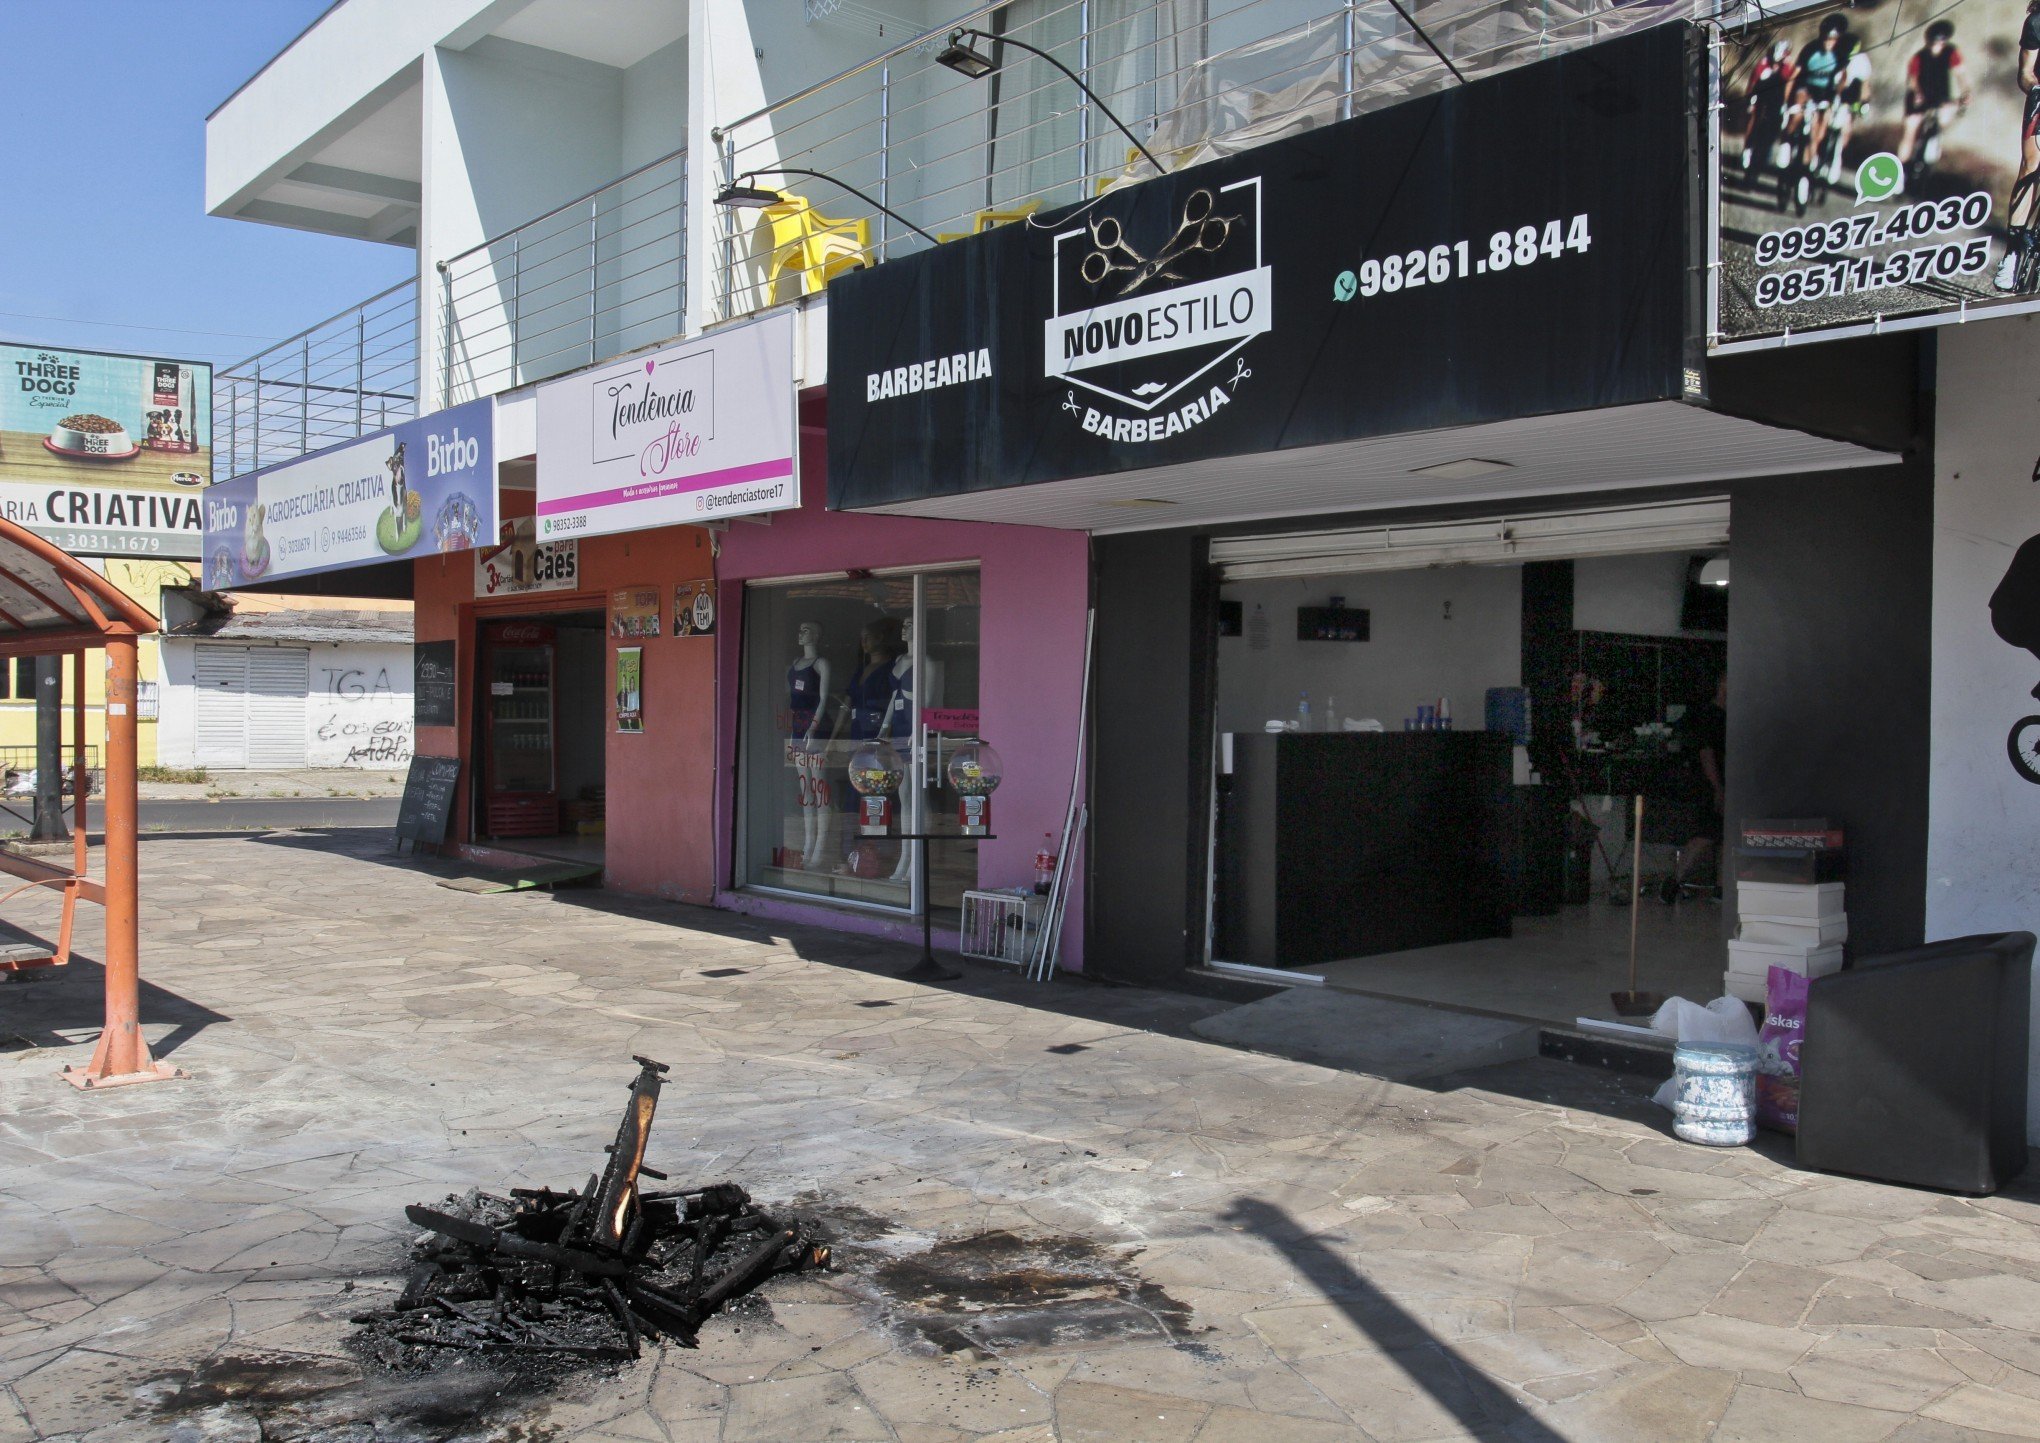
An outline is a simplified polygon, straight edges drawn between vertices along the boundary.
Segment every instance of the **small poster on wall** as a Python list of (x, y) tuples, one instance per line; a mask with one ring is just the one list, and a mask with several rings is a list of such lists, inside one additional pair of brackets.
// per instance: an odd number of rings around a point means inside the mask
[(617, 732), (622, 733), (639, 733), (643, 732), (642, 688), (643, 678), (642, 663), (643, 647), (620, 647), (616, 652), (616, 698)]
[(659, 588), (631, 587), (615, 591), (611, 598), (611, 636), (621, 638), (658, 637), (661, 633), (661, 609)]
[(715, 630), (716, 608), (713, 579), (704, 579), (677, 584), (675, 592), (673, 630), (674, 636), (711, 636)]

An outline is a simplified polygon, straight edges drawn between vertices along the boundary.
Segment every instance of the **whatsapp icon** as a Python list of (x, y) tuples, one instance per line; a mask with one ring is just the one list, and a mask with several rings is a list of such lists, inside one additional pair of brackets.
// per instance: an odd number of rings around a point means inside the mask
[(1855, 179), (1858, 205), (1885, 200), (1902, 191), (1904, 181), (1904, 166), (1893, 152), (1879, 152), (1868, 157), (1858, 166)]

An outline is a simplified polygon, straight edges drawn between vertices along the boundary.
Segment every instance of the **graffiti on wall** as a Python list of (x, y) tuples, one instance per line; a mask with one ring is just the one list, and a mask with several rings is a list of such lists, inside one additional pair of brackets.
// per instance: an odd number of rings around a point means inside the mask
[(344, 666), (322, 667), (318, 699), (324, 710), (313, 727), (315, 746), (329, 765), (366, 768), (406, 766), (415, 752), (411, 695), (395, 688), (389, 667), (356, 667)]

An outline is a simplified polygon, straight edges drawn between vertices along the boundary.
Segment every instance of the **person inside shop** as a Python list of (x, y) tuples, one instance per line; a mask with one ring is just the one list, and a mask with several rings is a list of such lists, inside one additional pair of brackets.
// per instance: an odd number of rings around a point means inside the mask
[(1661, 883), (1660, 898), (1670, 905), (1715, 861), (1723, 841), (1725, 809), (1726, 675), (1720, 674), (1711, 701), (1689, 711), (1684, 721), (1683, 755), (1689, 759), (1682, 786), (1687, 808), (1689, 835), (1678, 854), (1674, 872)]

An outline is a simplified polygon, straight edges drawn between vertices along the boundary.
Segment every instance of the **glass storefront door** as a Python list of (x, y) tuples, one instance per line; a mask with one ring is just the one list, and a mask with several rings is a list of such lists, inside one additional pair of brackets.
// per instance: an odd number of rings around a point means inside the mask
[[(956, 746), (976, 735), (979, 673), (979, 587), (976, 567), (751, 583), (746, 587), (739, 757), (739, 880), (742, 885), (912, 913), (931, 902), (938, 909), (959, 908), (963, 889), (976, 885), (976, 842), (963, 838), (934, 842), (929, 855), (929, 900), (918, 896), (914, 844), (896, 839), (901, 832), (956, 833), (956, 799), (942, 771)], [(872, 743), (884, 743), (897, 756), (900, 778), (883, 835), (869, 826), (848, 776), (852, 758)]]

